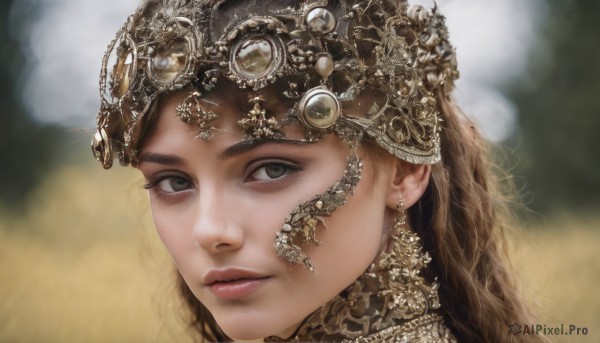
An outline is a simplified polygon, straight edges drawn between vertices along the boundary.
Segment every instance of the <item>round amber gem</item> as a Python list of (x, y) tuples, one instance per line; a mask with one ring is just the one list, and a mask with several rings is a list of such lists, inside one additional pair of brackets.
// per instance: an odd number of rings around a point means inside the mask
[(190, 52), (190, 48), (188, 42), (184, 40), (177, 40), (166, 47), (158, 50), (152, 60), (152, 70), (156, 78), (162, 81), (170, 81), (175, 79), (186, 67)]

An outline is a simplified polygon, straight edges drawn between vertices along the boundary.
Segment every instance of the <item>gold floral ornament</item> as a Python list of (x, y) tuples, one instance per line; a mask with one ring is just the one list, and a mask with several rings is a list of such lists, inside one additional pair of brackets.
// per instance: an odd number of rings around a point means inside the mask
[(348, 159), (347, 165), (342, 177), (331, 187), (322, 194), (316, 196), (310, 200), (299, 205), (291, 214), (287, 216), (283, 225), (276, 235), (275, 244), (275, 249), (278, 255), (293, 264), (303, 264), (307, 269), (313, 273), (314, 269), (309, 257), (302, 251), (302, 246), (309, 246), (312, 244), (318, 246), (320, 242), (316, 239), (316, 232), (320, 224), (325, 227), (325, 222), (324, 218), (331, 215), (335, 210), (344, 205), (349, 197), (353, 192), (361, 177), (362, 167), (362, 161), (353, 153)]
[(218, 130), (211, 125), (218, 117), (214, 112), (205, 110), (201, 104), (201, 96), (199, 92), (195, 91), (190, 95), (180, 104), (176, 108), (176, 115), (185, 123), (189, 125), (196, 126), (199, 130), (197, 137), (207, 140), (213, 137), (214, 132)]
[(267, 138), (265, 139), (276, 138), (282, 136), (281, 125), (274, 116), (268, 116), (266, 110), (260, 106), (264, 99), (262, 96), (257, 96), (252, 98), (248, 101), (254, 104), (253, 108), (248, 113), (247, 118), (241, 119), (238, 123), (245, 131), (248, 136), (253, 139), (258, 139)]

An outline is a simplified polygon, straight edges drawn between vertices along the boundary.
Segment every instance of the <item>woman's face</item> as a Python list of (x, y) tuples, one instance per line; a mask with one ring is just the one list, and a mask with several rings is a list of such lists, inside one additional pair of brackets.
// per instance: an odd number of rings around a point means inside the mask
[(166, 97), (162, 102), (154, 128), (147, 138), (141, 151), (139, 167), (147, 180), (153, 218), (158, 232), (181, 274), (194, 294), (209, 310), (225, 333), (235, 339), (252, 339), (275, 335), (287, 338), (308, 315), (339, 293), (361, 275), (375, 258), (381, 245), (383, 228), (387, 223), (384, 182), (375, 182), (372, 167), (360, 149), (358, 153), (364, 164), (361, 180), (346, 203), (325, 220), (326, 228), (320, 227), (316, 234), (321, 246), (305, 249), (316, 269), (313, 274), (300, 265), (292, 265), (276, 255), (274, 248), (275, 237), (286, 216), (300, 204), (327, 190), (341, 177), (347, 164), (348, 148), (336, 137), (330, 134), (316, 144), (298, 145), (279, 142), (272, 142), (256, 145), (242, 143), (244, 136), (236, 121), (246, 114), (235, 106), (231, 95), (211, 95), (211, 102), (221, 104), (212, 108), (221, 118), (214, 124), (220, 131), (209, 141), (196, 138), (197, 130), (176, 118), (175, 107), (183, 101), (187, 94), (176, 93)]

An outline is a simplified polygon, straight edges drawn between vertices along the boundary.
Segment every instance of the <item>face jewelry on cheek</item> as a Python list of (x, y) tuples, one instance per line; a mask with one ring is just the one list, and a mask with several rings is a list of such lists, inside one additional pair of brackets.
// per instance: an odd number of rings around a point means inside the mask
[(345, 203), (354, 190), (361, 177), (362, 165), (362, 161), (353, 153), (348, 159), (348, 163), (343, 175), (335, 184), (322, 194), (316, 196), (310, 200), (298, 206), (291, 214), (286, 217), (285, 222), (276, 236), (275, 249), (278, 255), (293, 264), (303, 264), (309, 271), (313, 272), (314, 268), (310, 261), (310, 259), (302, 250), (301, 245), (307, 246), (311, 244), (319, 245), (319, 241), (316, 238), (316, 233), (319, 223), (325, 225), (324, 218), (330, 215)]

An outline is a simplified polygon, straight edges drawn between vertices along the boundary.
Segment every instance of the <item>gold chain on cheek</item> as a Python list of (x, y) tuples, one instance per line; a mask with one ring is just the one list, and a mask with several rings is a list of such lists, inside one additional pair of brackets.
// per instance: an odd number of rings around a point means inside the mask
[(316, 232), (319, 223), (325, 225), (324, 218), (331, 215), (335, 210), (344, 205), (349, 197), (353, 192), (361, 177), (362, 167), (362, 162), (354, 152), (348, 159), (347, 165), (342, 177), (331, 187), (322, 194), (317, 195), (310, 200), (299, 205), (291, 214), (287, 216), (283, 225), (276, 235), (275, 245), (274, 246), (278, 256), (282, 257), (287, 261), (293, 264), (303, 264), (309, 271), (313, 272), (314, 268), (309, 258), (302, 250), (301, 245), (308, 245), (313, 244), (318, 246), (319, 242), (316, 238)]

